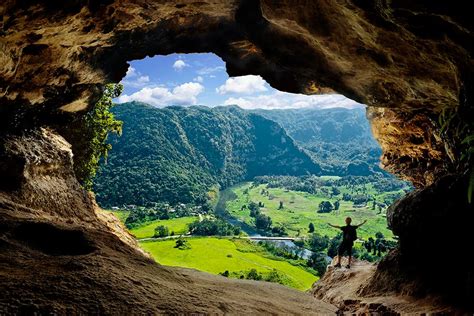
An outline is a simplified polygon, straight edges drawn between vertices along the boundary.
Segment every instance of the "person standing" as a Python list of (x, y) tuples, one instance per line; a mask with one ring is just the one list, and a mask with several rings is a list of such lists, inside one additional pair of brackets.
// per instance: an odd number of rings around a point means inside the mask
[(349, 269), (351, 267), (352, 255), (352, 248), (355, 240), (357, 240), (357, 229), (368, 221), (364, 220), (361, 224), (357, 225), (351, 225), (352, 219), (348, 216), (345, 220), (346, 226), (338, 226), (328, 223), (330, 227), (341, 229), (343, 233), (343, 238), (338, 249), (337, 264), (335, 265), (336, 269), (341, 267), (341, 257), (347, 252), (349, 257), (348, 261), (348, 265), (345, 267)]

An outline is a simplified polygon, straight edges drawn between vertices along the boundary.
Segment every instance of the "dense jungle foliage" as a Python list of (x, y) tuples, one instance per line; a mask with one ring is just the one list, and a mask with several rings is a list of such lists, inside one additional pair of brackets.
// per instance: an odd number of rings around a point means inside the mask
[(198, 106), (188, 107), (169, 107), (160, 109), (138, 102), (119, 104), (112, 109), (115, 117), (123, 122), (123, 130), (121, 138), (111, 134), (110, 141), (114, 149), (110, 152), (107, 162), (103, 164), (95, 181), (94, 191), (97, 195), (98, 202), (103, 206), (113, 206), (126, 204), (145, 205), (155, 202), (203, 204), (208, 200), (208, 191), (214, 187), (224, 188), (245, 180), (264, 175), (291, 175), (295, 176), (321, 173), (320, 167), (303, 151), (294, 142), (278, 124), (257, 114), (245, 111), (237, 107), (224, 107), (210, 108)]

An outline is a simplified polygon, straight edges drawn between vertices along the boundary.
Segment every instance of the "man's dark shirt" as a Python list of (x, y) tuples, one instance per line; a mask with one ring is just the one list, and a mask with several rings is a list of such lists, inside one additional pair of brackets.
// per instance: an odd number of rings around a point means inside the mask
[(343, 232), (343, 242), (353, 243), (352, 236), (356, 236), (356, 232), (357, 226), (348, 225), (346, 226), (341, 227), (341, 229)]

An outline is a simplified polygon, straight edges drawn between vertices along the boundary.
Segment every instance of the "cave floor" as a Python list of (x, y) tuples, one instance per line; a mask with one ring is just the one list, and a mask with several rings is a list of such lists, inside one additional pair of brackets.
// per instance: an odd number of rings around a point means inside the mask
[(0, 224), (0, 293), (0, 314), (34, 313), (47, 314), (134, 314), (179, 313), (282, 314), (333, 314), (338, 309), (333, 305), (316, 299), (309, 293), (304, 293), (273, 283), (230, 279), (188, 269), (165, 267), (158, 264), (111, 233), (95, 229), (76, 228), (76, 237), (62, 236), (67, 239), (68, 245), (59, 240), (46, 246), (42, 240), (51, 235), (60, 238), (64, 231), (61, 227), (50, 223), (46, 224), (28, 220), (27, 228), (38, 235), (25, 233), (25, 226), (18, 220), (8, 221), (4, 215)]

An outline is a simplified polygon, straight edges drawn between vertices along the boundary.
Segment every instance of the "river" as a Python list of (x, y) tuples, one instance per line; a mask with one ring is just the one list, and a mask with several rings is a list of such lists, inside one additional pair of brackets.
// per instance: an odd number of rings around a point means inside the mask
[(304, 259), (309, 259), (313, 252), (305, 248), (297, 246), (289, 237), (288, 240), (282, 240), (282, 238), (276, 237), (262, 236), (255, 228), (240, 220), (236, 218), (229, 213), (226, 208), (226, 203), (236, 198), (235, 193), (229, 188), (220, 192), (218, 201), (215, 208), (215, 214), (228, 222), (233, 225), (238, 227), (249, 236), (249, 239), (256, 242), (262, 241), (263, 238), (264, 241), (273, 243), (281, 247), (287, 246), (293, 251), (298, 254), (298, 256)]

